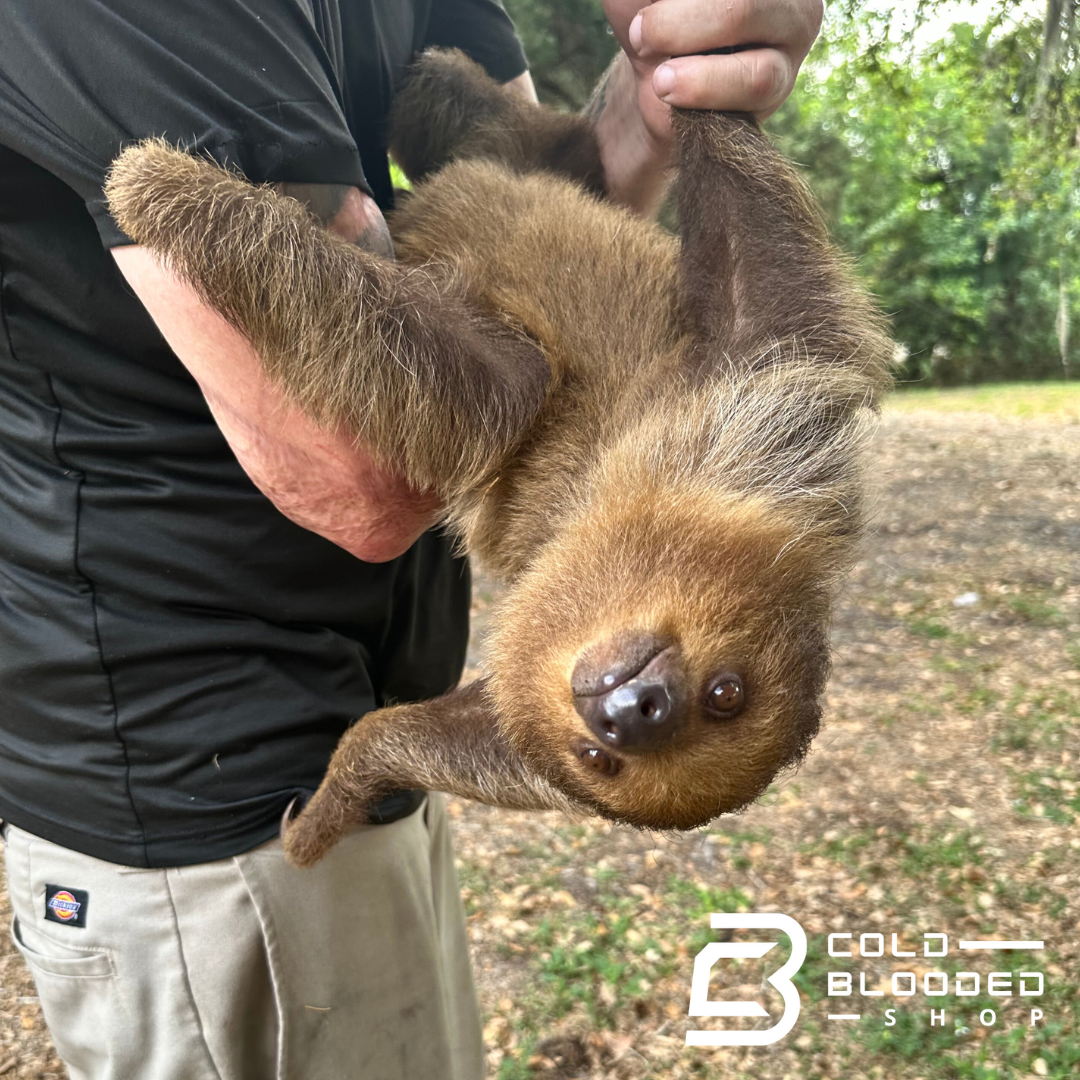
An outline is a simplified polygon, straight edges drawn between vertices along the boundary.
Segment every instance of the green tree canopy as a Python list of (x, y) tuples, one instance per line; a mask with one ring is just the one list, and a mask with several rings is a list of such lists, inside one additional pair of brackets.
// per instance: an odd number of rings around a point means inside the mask
[(580, 109), (587, 101), (600, 76), (608, 66), (618, 47), (609, 27), (599, 0), (504, 0), (507, 11), (511, 15), (525, 48), (538, 95), (543, 103), (574, 110)]
[(855, 255), (860, 271), (892, 316), (895, 333), (907, 352), (905, 377), (947, 383), (999, 378), (1060, 376), (1069, 373), (1068, 348), (1062, 357), (1060, 319), (1080, 294), (1076, 245), (1080, 232), (1080, 196), (1076, 123), (1080, 115), (1080, 89), (1072, 40), (1057, 55), (1057, 65), (1048, 79), (1040, 70), (1045, 34), (1042, 19), (1012, 18), (1004, 4), (984, 26), (956, 23), (940, 41), (917, 48), (911, 35), (893, 37), (888, 20), (861, 4), (830, 10), (824, 34), (792, 97), (773, 125), (790, 155), (805, 164), (839, 241)]
[[(790, 156), (804, 165), (837, 238), (892, 317), (895, 334), (905, 350), (904, 378), (946, 383), (1080, 374), (1080, 333), (1070, 335), (1070, 315), (1080, 303), (1080, 68), (1078, 56), (1077, 0), (1047, 0), (1043, 11), (1027, 0), (999, 0), (986, 22), (966, 22), (979, 9), (943, 0), (915, 0), (905, 7), (880, 0), (834, 0), (827, 12), (823, 33), (788, 104), (768, 124)], [(505, 0), (523, 39), (541, 99), (564, 108), (580, 108), (616, 49), (598, 0)], [(927, 35), (930, 24), (942, 27), (938, 35)]]

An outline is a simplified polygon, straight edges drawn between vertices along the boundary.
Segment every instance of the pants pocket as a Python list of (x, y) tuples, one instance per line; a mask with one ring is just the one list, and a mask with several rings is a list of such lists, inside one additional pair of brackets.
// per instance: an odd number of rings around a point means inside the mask
[(28, 943), (18, 919), (14, 916), (11, 928), (11, 940), (20, 952), (35, 975), (39, 973), (66, 978), (91, 979), (110, 978), (116, 974), (111, 956), (107, 951), (98, 949), (83, 949), (59, 945), (35, 935), (34, 947)]
[(68, 1067), (71, 1080), (113, 1080), (114, 1075), (109, 1039), (116, 1022), (114, 1003), (115, 969), (112, 957), (107, 951), (78, 949), (57, 944), (32, 931), (27, 932), (14, 917), (11, 929), (12, 941), (25, 960), (33, 976), (45, 1019), (58, 1054)]

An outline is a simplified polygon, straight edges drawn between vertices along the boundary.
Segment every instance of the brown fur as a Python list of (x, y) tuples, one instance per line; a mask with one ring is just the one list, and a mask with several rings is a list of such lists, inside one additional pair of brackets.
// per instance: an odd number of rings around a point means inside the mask
[[(334, 241), (288, 201), (156, 144), (121, 156), (107, 190), (124, 231), (161, 253), (254, 342), (270, 374), (320, 421), (343, 424), (448, 501), (448, 520), (473, 555), (510, 584), (489, 644), (490, 676), (483, 685), (365, 717), (342, 741), (322, 788), (286, 837), (293, 859), (311, 863), (383, 792), (395, 786), (432, 786), (503, 806), (580, 808), (642, 826), (688, 828), (755, 799), (780, 769), (800, 760), (817, 728), (828, 665), (827, 625), (835, 584), (848, 567), (860, 529), (860, 460), (868, 413), (888, 383), (889, 344), (873, 309), (827, 241), (804, 184), (749, 121), (724, 115), (676, 113), (681, 243), (646, 221), (596, 198), (595, 144), (579, 120), (520, 106), (459, 55), (427, 55), (397, 105), (393, 143), (414, 175), (428, 175), (390, 222), (401, 265), (393, 266)], [(580, 656), (635, 632), (670, 639), (686, 707), (673, 739), (650, 753), (620, 753), (617, 773), (602, 775), (578, 759), (591, 734), (574, 707), (571, 677)], [(738, 718), (717, 723), (701, 706), (710, 679), (721, 669), (740, 673), (750, 703)]]
[(598, 196), (604, 193), (604, 175), (598, 147), (589, 122), (583, 117), (537, 109), (517, 93), (491, 93), (491, 80), (475, 64), (443, 55), (440, 60), (417, 65), (393, 105), (390, 123), (392, 156), (415, 184), (455, 159), (489, 158), (520, 173), (543, 169), (570, 177)]

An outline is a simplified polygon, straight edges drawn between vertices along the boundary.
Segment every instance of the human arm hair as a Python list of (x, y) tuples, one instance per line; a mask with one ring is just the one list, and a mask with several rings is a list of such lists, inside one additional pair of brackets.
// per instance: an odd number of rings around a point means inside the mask
[[(197, 381), (221, 431), (249, 477), (282, 513), (298, 524), (329, 539), (364, 561), (381, 562), (402, 553), (439, 515), (439, 501), (433, 492), (418, 491), (400, 473), (381, 464), (348, 432), (329, 429), (314, 422), (268, 378), (252, 344), (196, 293), (192, 286), (140, 245), (113, 248), (113, 256), (129, 285), (143, 303), (180, 360)], [(281, 184), (276, 190), (302, 201), (330, 231), (369, 250), (392, 254), (392, 245), (382, 216), (372, 199), (353, 186), (329, 184)]]

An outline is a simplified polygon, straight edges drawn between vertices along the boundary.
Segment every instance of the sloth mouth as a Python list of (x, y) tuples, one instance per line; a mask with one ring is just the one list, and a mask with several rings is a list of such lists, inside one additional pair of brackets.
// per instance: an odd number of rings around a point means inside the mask
[(605, 641), (596, 642), (583, 652), (576, 663), (571, 679), (571, 690), (576, 698), (593, 697), (612, 691), (635, 677), (660, 654), (674, 646), (670, 639), (647, 633), (622, 632)]

